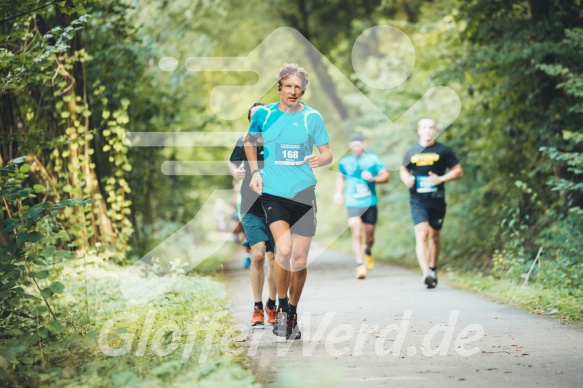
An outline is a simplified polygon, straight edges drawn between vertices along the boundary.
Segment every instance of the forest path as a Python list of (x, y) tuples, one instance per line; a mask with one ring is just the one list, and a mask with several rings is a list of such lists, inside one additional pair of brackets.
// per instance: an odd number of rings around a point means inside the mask
[[(532, 314), (469, 292), (455, 289), (442, 280), (436, 289), (426, 289), (419, 273), (379, 262), (364, 281), (354, 278), (354, 265), (352, 256), (327, 249), (309, 265), (306, 283), (298, 309), (302, 340), (286, 341), (273, 335), (270, 327), (251, 328), (250, 321), (253, 304), (248, 271), (242, 268), (243, 254), (238, 252), (228, 267), (228, 287), (234, 319), (247, 334), (243, 345), (257, 379), (268, 386), (299, 386), (303, 387), (380, 385), (398, 387), (430, 386), (434, 388), (466, 385), (490, 387), (535, 385), (539, 386), (580, 387), (583, 380), (583, 328), (576, 325), (566, 325), (557, 320)], [(268, 293), (264, 287), (264, 303)]]

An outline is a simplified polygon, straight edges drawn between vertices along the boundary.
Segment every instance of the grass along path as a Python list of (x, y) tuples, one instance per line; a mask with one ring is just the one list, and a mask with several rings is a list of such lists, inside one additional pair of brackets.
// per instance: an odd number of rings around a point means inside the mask
[(480, 274), (457, 272), (447, 272), (447, 278), (452, 286), (463, 289), (473, 291), (499, 301), (523, 308), (537, 314), (558, 318), (565, 322), (572, 322), (583, 323), (583, 290), (565, 290), (544, 288), (534, 282), (523, 286), (506, 279), (497, 279), (491, 276), (484, 276)]
[[(19, 354), (11, 363), (20, 365), (17, 374), (9, 368), (0, 368), (0, 378), (11, 385), (44, 386), (154, 387), (209, 386), (228, 386), (249, 387), (256, 386), (254, 376), (246, 369), (237, 340), (238, 333), (235, 329), (227, 305), (224, 285), (210, 277), (196, 274), (177, 278), (171, 290), (146, 305), (130, 305), (120, 291), (119, 283), (125, 268), (105, 261), (95, 255), (67, 262), (58, 277), (65, 286), (64, 292), (56, 301), (55, 308), (64, 314), (66, 323), (63, 327), (59, 337), (53, 337), (43, 349), (43, 363), (39, 362), (38, 349), (30, 348)], [(215, 264), (220, 265), (220, 260), (215, 260)]]

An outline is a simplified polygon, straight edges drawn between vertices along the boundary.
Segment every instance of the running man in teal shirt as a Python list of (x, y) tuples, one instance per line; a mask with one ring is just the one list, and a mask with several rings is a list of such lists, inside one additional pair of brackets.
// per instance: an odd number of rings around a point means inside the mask
[[(278, 298), (278, 319), (273, 331), (277, 336), (284, 336), (288, 339), (300, 339), (301, 335), (297, 322), (297, 308), (307, 275), (307, 258), (313, 236), (316, 230), (316, 210), (315, 191), (316, 179), (313, 169), (330, 164), (333, 158), (329, 145), (330, 139), (320, 113), (300, 101), (309, 82), (307, 72), (296, 64), (284, 64), (277, 74), (277, 90), (279, 94), (279, 102), (260, 107), (253, 116), (245, 140), (245, 149), (252, 176), (250, 184), (251, 189), (259, 194), (266, 218), (276, 244), (276, 263), (275, 269)], [(264, 154), (264, 165), (261, 171), (257, 166), (256, 144), (259, 138), (263, 140)], [(313, 154), (314, 145), (318, 149), (319, 155)]]
[[(368, 270), (374, 269), (374, 260), (371, 250), (374, 243), (374, 236), (377, 219), (377, 205), (376, 184), (389, 182), (390, 176), (380, 158), (375, 154), (365, 151), (366, 143), (362, 135), (356, 134), (350, 138), (349, 146), (352, 154), (342, 158), (339, 163), (339, 170), (334, 197), (334, 202), (339, 205), (343, 203), (347, 210), (348, 221), (352, 234), (352, 246), (356, 264), (356, 278), (365, 280)], [(364, 224), (366, 246), (363, 250), (362, 239), (362, 228)], [(363, 260), (363, 253), (366, 258), (366, 268)]]

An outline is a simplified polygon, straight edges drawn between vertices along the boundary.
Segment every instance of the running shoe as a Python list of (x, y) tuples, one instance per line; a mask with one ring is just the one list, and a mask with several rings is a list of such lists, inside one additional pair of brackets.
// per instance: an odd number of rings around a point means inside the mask
[(436, 272), (434, 272), (436, 271), (429, 269), (425, 275), (424, 282), (428, 289), (436, 288), (437, 284), (437, 279)]
[(264, 309), (255, 308), (254, 309), (251, 320), (251, 325), (254, 326), (264, 325)]
[(248, 269), (250, 267), (251, 263), (251, 259), (248, 255), (248, 257), (246, 257), (243, 267), (244, 269)]
[(356, 278), (359, 279), (365, 279), (367, 275), (367, 271), (365, 265), (363, 264), (356, 266)]
[(267, 321), (269, 325), (273, 325), (275, 322), (277, 318), (277, 310), (274, 305), (274, 308), (270, 308), (266, 305), (265, 309), (267, 316)]
[(373, 270), (375, 266), (375, 260), (371, 253), (365, 253), (366, 264), (366, 268), (369, 270)]
[(286, 339), (289, 340), (296, 340), (301, 339), (301, 332), (300, 332), (297, 320), (297, 314), (293, 314), (287, 321), (286, 332)]
[(283, 310), (284, 309), (280, 309), (277, 313), (277, 319), (273, 326), (273, 334), (277, 336), (284, 337), (286, 336), (287, 322), (287, 318), (288, 312)]

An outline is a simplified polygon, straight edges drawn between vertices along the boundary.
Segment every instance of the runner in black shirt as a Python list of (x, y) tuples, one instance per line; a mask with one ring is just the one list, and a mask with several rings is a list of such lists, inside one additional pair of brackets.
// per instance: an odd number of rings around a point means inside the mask
[(409, 188), (411, 212), (413, 220), (416, 240), (416, 255), (423, 274), (423, 280), (428, 288), (434, 288), (437, 284), (436, 270), (440, 247), (440, 233), (446, 212), (445, 189), (444, 183), (459, 179), (463, 176), (462, 167), (452, 150), (448, 147), (435, 141), (435, 121), (428, 118), (420, 119), (418, 124), (419, 144), (415, 145), (408, 149), (404, 157), (400, 171), (400, 180)]
[[(276, 319), (276, 307), (275, 303), (276, 291), (274, 269), (275, 258), (274, 253), (275, 243), (265, 219), (265, 214), (257, 195), (249, 186), (251, 179), (251, 170), (247, 161), (242, 136), (238, 141), (232, 153), (228, 167), (231, 174), (236, 179), (242, 181), (241, 190), (241, 205), (240, 209), (241, 221), (247, 239), (242, 244), (251, 248), (251, 258), (250, 277), (255, 303), (251, 321), (252, 326), (264, 325), (264, 314), (267, 313), (268, 324), (273, 324)], [(264, 279), (264, 265), (266, 252), (268, 257), (268, 277), (269, 297), (264, 310), (262, 298)], [(257, 145), (258, 168), (263, 169), (263, 146)], [(265, 105), (261, 103), (256, 103), (249, 109), (248, 120), (259, 107)]]

